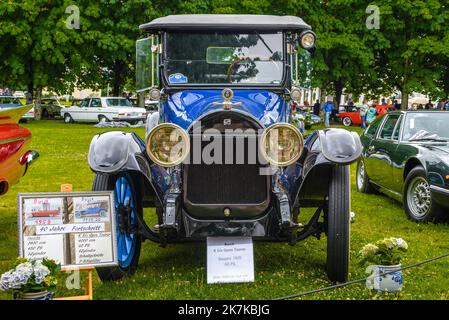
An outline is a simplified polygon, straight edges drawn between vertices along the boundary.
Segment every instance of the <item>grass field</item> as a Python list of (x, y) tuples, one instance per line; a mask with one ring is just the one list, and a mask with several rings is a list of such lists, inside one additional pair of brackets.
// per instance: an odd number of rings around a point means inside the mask
[[(286, 244), (256, 243), (254, 248), (256, 277), (255, 283), (210, 285), (206, 284), (206, 243), (170, 245), (166, 248), (161, 248), (156, 244), (147, 241), (143, 243), (139, 268), (135, 276), (118, 282), (102, 283), (95, 273), (94, 280), (94, 299), (269, 299), (319, 288), (330, 285), (324, 270), (326, 255), (326, 240), (324, 236), (321, 240), (310, 238), (293, 247)], [(18, 192), (40, 192), (59, 191), (61, 183), (72, 183), (75, 191), (89, 191), (94, 177), (87, 164), (88, 146), (93, 135), (107, 129), (98, 129), (89, 124), (78, 124), (68, 125), (54, 121), (33, 121), (24, 125), (33, 131), (33, 147), (41, 156), (18, 185), (14, 186), (7, 195), (0, 197), (0, 273), (7, 271), (17, 255), (17, 214), (16, 201)], [(357, 192), (355, 186), (355, 166), (352, 166), (352, 209), (356, 214), (356, 220), (351, 226), (351, 259), (349, 280), (365, 277), (364, 269), (358, 265), (355, 256), (364, 244), (389, 236), (403, 237), (409, 244), (409, 250), (403, 266), (449, 252), (449, 225), (417, 224), (406, 219), (401, 204), (381, 195), (365, 195)], [(310, 295), (304, 298), (311, 299), (449, 299), (448, 258), (433, 263), (405, 271), (403, 292), (396, 294), (376, 294), (366, 289), (363, 283), (331, 291)], [(76, 290), (68, 291), (64, 286), (63, 278), (57, 292), (57, 296), (81, 294)], [(144, 136), (144, 128), (132, 129), (139, 135)], [(0, 292), (0, 299), (10, 299), (11, 295)], [(144, 214), (151, 214), (153, 209), (146, 209)]]

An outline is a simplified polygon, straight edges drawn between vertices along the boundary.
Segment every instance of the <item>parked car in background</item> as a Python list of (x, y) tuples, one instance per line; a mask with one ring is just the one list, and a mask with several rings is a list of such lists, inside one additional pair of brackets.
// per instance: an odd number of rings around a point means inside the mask
[(121, 121), (136, 123), (140, 121), (145, 121), (147, 114), (146, 110), (143, 108), (134, 107), (130, 101), (126, 98), (118, 97), (100, 97), (96, 98), (87, 98), (83, 99), (79, 106), (73, 106), (61, 109), (61, 115), (64, 119), (64, 123), (71, 123), (76, 121), (87, 122), (98, 122)]
[(411, 219), (417, 222), (438, 220), (449, 213), (449, 112), (431, 111), (396, 111), (386, 114), (372, 123), (361, 136), (363, 148), (362, 156), (358, 163), (357, 172), (357, 187), (360, 192), (367, 193), (379, 190), (396, 199), (403, 202), (406, 214)]
[[(24, 106), (19, 97), (11, 96), (0, 96), (0, 110), (2, 110), (21, 107)], [(30, 119), (34, 119), (35, 118), (34, 113), (34, 107), (29, 106), (27, 110), (23, 115), (20, 120), (20, 122), (25, 122)]]
[(23, 105), (18, 97), (10, 96), (0, 96), (0, 110), (8, 109), (12, 108), (16, 108), (22, 106), (24, 106)]
[[(144, 108), (146, 109), (147, 113), (147, 114), (151, 114), (156, 111), (158, 110), (159, 101), (155, 101), (147, 99), (145, 99), (144, 104)], [(138, 107), (138, 99), (134, 97), (128, 99), (132, 102), (132, 103), (134, 107)]]
[(23, 91), (15, 91), (13, 95), (15, 97), (21, 98), (25, 98), (25, 92)]
[(38, 108), (35, 104), (34, 108), (37, 113), (40, 109), (42, 119), (43, 118), (51, 118), (60, 117), (61, 115), (61, 111), (64, 107), (59, 101), (57, 98), (43, 98)]
[[(346, 107), (345, 109), (350, 111), (339, 112), (339, 118), (343, 125), (345, 126), (349, 126), (354, 125), (359, 126), (362, 124), (362, 120), (360, 116), (360, 107), (354, 107)], [(396, 110), (393, 106), (389, 105), (383, 106), (384, 105), (380, 105), (375, 107), (377, 112), (377, 117), (379, 117), (388, 112), (390, 112)]]
[(38, 153), (29, 149), (32, 138), (31, 132), (27, 129), (19, 126), (18, 122), (23, 114), (27, 112), (30, 106), (19, 106), (17, 107), (0, 109), (0, 195), (5, 194), (12, 185), (16, 184), (19, 180), (26, 172), (32, 161), (38, 157)]
[(29, 120), (34, 120), (35, 118), (35, 114), (34, 107), (30, 107), (32, 108), (30, 109), (22, 116), (21, 121), (22, 122), (27, 122)]

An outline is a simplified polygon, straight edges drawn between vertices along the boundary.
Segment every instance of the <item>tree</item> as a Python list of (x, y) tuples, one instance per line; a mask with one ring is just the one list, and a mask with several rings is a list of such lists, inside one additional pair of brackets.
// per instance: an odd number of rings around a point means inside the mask
[(81, 64), (81, 57), (76, 49), (82, 42), (80, 35), (74, 29), (68, 29), (66, 25), (67, 15), (64, 10), (70, 5), (72, 1), (58, 0), (53, 1), (37, 0), (16, 1), (10, 0), (0, 2), (0, 40), (2, 44), (0, 48), (0, 82), (16, 88), (25, 86), (32, 96), (36, 89), (40, 91), (44, 86), (59, 93), (66, 91), (74, 86), (77, 67)]
[(84, 43), (85, 58), (90, 61), (82, 69), (81, 84), (85, 87), (97, 87), (104, 88), (107, 84), (111, 84), (114, 96), (119, 96), (125, 84), (134, 79), (135, 67), (135, 41), (143, 35), (139, 30), (139, 25), (148, 22), (159, 15), (152, 6), (152, 1), (142, 0), (130, 0), (126, 1), (112, 0), (93, 1), (85, 0), (79, 2), (81, 14), (81, 26)]
[(447, 25), (449, 18), (447, 0), (408, 1), (402, 0), (385, 0), (378, 2), (381, 15), (380, 29), (378, 30), (388, 42), (385, 47), (377, 51), (375, 67), (375, 71), (382, 80), (381, 85), (392, 90), (397, 89), (401, 91), (403, 109), (408, 108), (408, 97), (411, 92), (416, 91), (430, 94), (435, 96), (439, 95), (438, 80), (442, 75), (441, 68), (441, 57), (446, 55), (448, 41), (443, 39), (447, 36)]

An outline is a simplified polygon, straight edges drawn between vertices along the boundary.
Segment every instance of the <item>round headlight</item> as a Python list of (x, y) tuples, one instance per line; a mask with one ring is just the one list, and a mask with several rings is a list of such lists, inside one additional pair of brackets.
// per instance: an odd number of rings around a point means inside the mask
[(159, 101), (161, 96), (161, 94), (160, 90), (156, 88), (151, 88), (149, 92), (149, 96), (152, 101)]
[(161, 124), (153, 128), (149, 134), (147, 141), (147, 145), (146, 149), (150, 159), (160, 166), (167, 167), (171, 167), (179, 164), (185, 160), (189, 153), (190, 149), (190, 142), (189, 137), (186, 131), (177, 125), (169, 123)]
[(302, 152), (304, 145), (304, 141), (302, 136), (298, 129), (292, 125), (287, 123), (282, 123), (280, 124), (275, 124), (267, 129), (262, 136), (260, 145), (262, 154), (269, 163), (274, 166), (279, 166), (281, 167), (290, 165), (298, 160)]
[(300, 39), (301, 45), (304, 49), (309, 49), (313, 47), (315, 45), (316, 37), (313, 32), (306, 32), (302, 34)]
[(300, 89), (299, 89), (295, 87), (291, 89), (290, 95), (292, 100), (296, 102), (299, 102), (301, 98), (301, 93)]

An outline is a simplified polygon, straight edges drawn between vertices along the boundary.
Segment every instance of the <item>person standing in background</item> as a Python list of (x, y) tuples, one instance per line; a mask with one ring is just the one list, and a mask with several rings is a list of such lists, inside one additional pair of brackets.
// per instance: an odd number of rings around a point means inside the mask
[(327, 102), (322, 106), (323, 111), (325, 112), (325, 126), (326, 128), (329, 127), (329, 122), (330, 116), (332, 112), (333, 109), (334, 111), (334, 106), (332, 100), (332, 98), (329, 98)]
[(397, 100), (394, 100), (393, 103), (393, 105), (396, 110), (400, 110), (401, 108), (401, 104), (399, 104)]
[(319, 115), (321, 107), (321, 103), (320, 105), (319, 99), (317, 99), (316, 102), (313, 107), (313, 111), (314, 115), (320, 116)]
[(360, 111), (360, 116), (362, 121), (361, 126), (362, 129), (365, 129), (366, 127), (366, 114), (369, 107), (365, 100), (363, 102), (362, 108), (361, 106), (359, 113)]
[(377, 113), (374, 103), (369, 106), (369, 108), (366, 113), (366, 123), (369, 125), (376, 119)]

